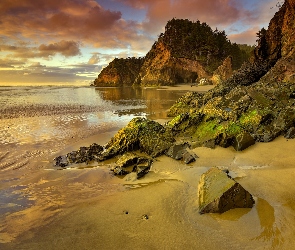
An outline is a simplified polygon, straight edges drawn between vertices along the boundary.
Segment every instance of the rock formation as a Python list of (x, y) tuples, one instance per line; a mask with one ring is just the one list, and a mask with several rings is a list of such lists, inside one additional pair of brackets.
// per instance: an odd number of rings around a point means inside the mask
[(229, 177), (226, 173), (221, 170), (217, 168), (212, 168), (202, 175), (200, 179), (198, 188), (199, 206), (199, 211), (201, 214), (206, 213), (222, 213), (234, 208), (252, 208), (255, 202), (251, 194), (247, 191), (238, 183)]
[[(161, 34), (144, 59), (116, 59), (109, 64), (106, 68), (102, 70), (98, 77), (94, 82), (93, 86), (111, 86), (134, 85), (148, 86), (155, 85), (172, 85), (180, 83), (196, 83), (199, 79), (203, 78), (210, 79), (213, 73), (220, 65), (224, 66), (218, 70), (218, 75), (222, 81), (228, 78), (232, 70), (230, 65), (231, 61), (234, 69), (239, 68), (248, 55), (244, 50), (241, 50), (237, 44), (233, 44), (227, 39), (224, 31), (212, 30), (206, 23), (194, 22), (187, 20), (171, 19), (167, 24), (165, 28), (165, 32)], [(229, 59), (225, 60), (229, 55), (232, 61)]]
[(134, 58), (120, 59), (116, 58), (106, 67), (104, 68), (95, 80), (93, 84), (95, 86), (124, 86), (128, 85), (130, 86), (134, 84), (137, 78), (144, 60), (144, 58), (136, 58), (132, 57)]
[(222, 65), (221, 65), (215, 70), (211, 79), (211, 80), (215, 85), (220, 83), (228, 79), (232, 76), (233, 72), (232, 65), (232, 57), (230, 56), (223, 61)]
[[(203, 95), (196, 93), (190, 93), (180, 98), (170, 110), (169, 115), (175, 117), (166, 125), (173, 131), (176, 136), (187, 136), (187, 140), (196, 146), (200, 146), (212, 141), (217, 145), (227, 147), (233, 144), (237, 150), (241, 150), (254, 143), (254, 141), (265, 142), (271, 141), (280, 135), (285, 135), (295, 124), (295, 47), (294, 38), (291, 34), (295, 34), (295, 5), (293, 0), (287, 0), (271, 21), (267, 30), (263, 29), (258, 33), (259, 41), (252, 57), (237, 71), (227, 80), (218, 85), (210, 91)], [(240, 138), (249, 138), (244, 140)]]

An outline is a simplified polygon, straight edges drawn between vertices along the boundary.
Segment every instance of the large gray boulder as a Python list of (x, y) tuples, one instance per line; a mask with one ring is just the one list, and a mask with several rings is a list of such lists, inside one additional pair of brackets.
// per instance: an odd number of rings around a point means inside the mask
[(206, 213), (222, 213), (234, 208), (252, 208), (255, 202), (251, 194), (247, 191), (238, 183), (234, 180), (229, 177), (225, 172), (217, 168), (212, 168), (202, 175), (200, 179), (198, 188), (199, 196), (199, 211), (201, 214)]

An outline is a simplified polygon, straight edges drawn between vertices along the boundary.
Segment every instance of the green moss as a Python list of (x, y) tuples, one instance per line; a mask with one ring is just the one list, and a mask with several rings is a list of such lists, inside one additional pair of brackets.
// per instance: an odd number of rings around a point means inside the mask
[(175, 117), (170, 121), (167, 123), (167, 127), (170, 128), (172, 128), (181, 121), (182, 115), (181, 114)]
[(238, 134), (241, 133), (242, 129), (240, 125), (236, 123), (232, 122), (227, 126), (227, 128), (225, 130), (226, 134), (230, 136), (233, 136)]
[(182, 113), (189, 112), (190, 110), (190, 106), (187, 104), (182, 102), (178, 102), (174, 104), (170, 109), (168, 113), (168, 116), (178, 116), (180, 114), (184, 114)]
[(256, 109), (249, 111), (243, 114), (242, 115), (239, 120), (239, 123), (242, 125), (240, 126), (246, 127), (250, 125), (251, 126), (259, 125), (260, 121), (261, 121), (262, 117)]
[(209, 140), (214, 139), (221, 134), (226, 134), (229, 136), (233, 136), (240, 133), (243, 129), (242, 128), (238, 123), (232, 122), (227, 122), (221, 123), (220, 124), (218, 120), (212, 120), (210, 121), (206, 121), (201, 123), (197, 128), (194, 133), (193, 138), (199, 141), (205, 141)]
[(203, 141), (215, 138), (219, 132), (223, 130), (223, 126), (220, 126), (218, 121), (216, 120), (210, 120), (212, 121), (207, 121), (201, 122), (201, 123), (197, 128), (194, 134), (194, 137), (202, 141)]

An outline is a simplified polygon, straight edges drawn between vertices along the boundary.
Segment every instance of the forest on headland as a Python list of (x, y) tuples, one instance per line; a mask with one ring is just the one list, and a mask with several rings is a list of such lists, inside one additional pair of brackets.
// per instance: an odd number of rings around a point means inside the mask
[(231, 72), (219, 77), (225, 81), (231, 74), (233, 70), (237, 70), (250, 56), (255, 47), (245, 44), (237, 44), (230, 41), (224, 31), (214, 30), (206, 23), (198, 21), (194, 22), (187, 19), (174, 19), (168, 21), (165, 27), (165, 32), (160, 34), (157, 41), (153, 45), (149, 52), (142, 58), (116, 58), (105, 67), (94, 81), (93, 86), (115, 86), (138, 85), (144, 86), (167, 85), (172, 85), (187, 82), (193, 83), (197, 82), (202, 78), (211, 79), (215, 72), (223, 63), (227, 58), (230, 58), (230, 62), (225, 70)]

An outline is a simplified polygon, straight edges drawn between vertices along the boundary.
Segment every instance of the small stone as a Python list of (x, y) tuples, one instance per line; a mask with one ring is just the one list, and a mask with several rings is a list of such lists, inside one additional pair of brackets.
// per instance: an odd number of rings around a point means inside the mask
[(295, 128), (293, 127), (291, 127), (287, 132), (284, 137), (287, 139), (294, 139), (295, 137)]
[(241, 151), (245, 149), (254, 144), (255, 144), (255, 141), (253, 137), (247, 132), (242, 132), (244, 133), (238, 134), (238, 135), (234, 137), (233, 146), (236, 151)]
[(67, 159), (67, 156), (59, 156), (55, 158), (54, 161), (54, 166), (56, 166), (65, 167), (69, 165), (69, 163)]
[(150, 168), (150, 166), (136, 166), (136, 171), (138, 180), (140, 178), (141, 178), (149, 172)]
[(196, 158), (191, 154), (187, 151), (183, 154), (183, 159), (184, 163), (188, 164), (193, 162), (196, 161)]
[(179, 160), (183, 158), (184, 150), (189, 146), (186, 144), (175, 144), (171, 146), (166, 153), (166, 155), (176, 160)]
[(145, 215), (142, 216), (142, 219), (147, 220), (149, 219), (149, 216), (145, 214)]
[(117, 166), (111, 170), (113, 171), (115, 175), (126, 175), (130, 173), (130, 172), (127, 171), (123, 168), (119, 166)]

